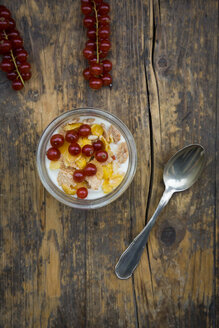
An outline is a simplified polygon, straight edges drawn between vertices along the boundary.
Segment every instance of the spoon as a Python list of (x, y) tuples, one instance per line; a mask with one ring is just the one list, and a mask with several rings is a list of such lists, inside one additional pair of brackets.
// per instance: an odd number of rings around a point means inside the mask
[(205, 150), (201, 145), (193, 144), (179, 150), (173, 157), (172, 156), (165, 166), (163, 175), (163, 179), (165, 186), (165, 190), (153, 215), (145, 227), (137, 236), (121, 256), (115, 268), (115, 272), (118, 278), (123, 279), (127, 279), (131, 276), (138, 264), (148, 239), (149, 234), (161, 210), (165, 207), (172, 196), (173, 193), (183, 191), (191, 187), (200, 176), (205, 165)]

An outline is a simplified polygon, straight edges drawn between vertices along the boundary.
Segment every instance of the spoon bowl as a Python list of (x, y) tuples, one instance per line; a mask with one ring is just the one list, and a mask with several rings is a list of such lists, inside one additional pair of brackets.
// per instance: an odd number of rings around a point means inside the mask
[(180, 150), (172, 157), (170, 159), (165, 166), (164, 171), (163, 178), (166, 189), (172, 189), (176, 192), (184, 191), (192, 186), (196, 181), (200, 175), (205, 165), (205, 150), (201, 145), (197, 144), (193, 144), (186, 147)]

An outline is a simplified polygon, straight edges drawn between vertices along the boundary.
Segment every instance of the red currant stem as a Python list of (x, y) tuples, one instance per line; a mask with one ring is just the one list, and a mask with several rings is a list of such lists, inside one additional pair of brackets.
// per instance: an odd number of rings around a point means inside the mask
[(93, 1), (93, 5), (95, 14), (96, 22), (96, 45), (97, 59), (97, 63), (99, 63), (99, 50), (98, 35), (98, 16), (97, 12), (96, 5), (95, 1)]
[[(18, 75), (23, 85), (24, 87), (25, 85), (24, 81), (19, 71), (15, 58), (12, 50), (10, 50), (10, 53), (16, 70), (16, 72)], [(4, 35), (7, 40), (8, 38), (8, 37), (5, 31), (4, 30)]]

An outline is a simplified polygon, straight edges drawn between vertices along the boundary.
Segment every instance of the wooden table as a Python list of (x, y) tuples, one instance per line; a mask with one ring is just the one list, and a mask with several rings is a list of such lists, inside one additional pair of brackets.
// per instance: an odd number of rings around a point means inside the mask
[[(129, 0), (111, 1), (111, 32), (112, 50), (109, 58), (113, 61), (113, 86), (96, 92), (90, 89), (81, 75), (86, 63), (81, 54), (86, 38), (79, 1), (32, 0), (2, 1), (11, 10), (30, 54), (33, 76), (22, 92), (13, 91), (4, 73), (0, 72), (1, 134), (1, 235), (0, 327), (53, 327), (61, 328), (82, 327), (99, 328), (136, 327), (159, 328), (216, 327), (216, 199), (216, 173), (219, 169), (216, 151), (218, 147), (216, 140), (218, 95), (218, 1), (214, 0), (168, 0)], [(91, 211), (74, 210), (59, 203), (46, 192), (37, 175), (35, 159), (37, 143), (43, 130), (52, 119), (69, 109), (90, 106), (106, 109), (120, 117), (133, 133), (138, 150), (138, 168), (132, 185), (122, 197), (107, 207)], [(149, 242), (139, 266), (130, 280), (121, 281), (114, 275), (114, 267), (121, 253), (149, 219), (156, 207), (163, 190), (162, 175), (164, 164), (175, 151), (190, 143), (201, 143), (207, 150), (207, 165), (201, 179), (188, 191), (175, 195), (160, 217), (150, 236)]]

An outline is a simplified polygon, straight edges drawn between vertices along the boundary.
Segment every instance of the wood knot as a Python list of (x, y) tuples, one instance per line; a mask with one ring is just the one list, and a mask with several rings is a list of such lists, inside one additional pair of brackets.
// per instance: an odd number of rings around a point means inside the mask
[(163, 69), (165, 69), (168, 65), (167, 61), (165, 57), (161, 57), (158, 61), (158, 66)]
[(176, 232), (174, 228), (170, 226), (167, 226), (166, 228), (165, 226), (161, 233), (161, 240), (166, 246), (170, 246), (171, 245), (175, 242), (176, 238)]

